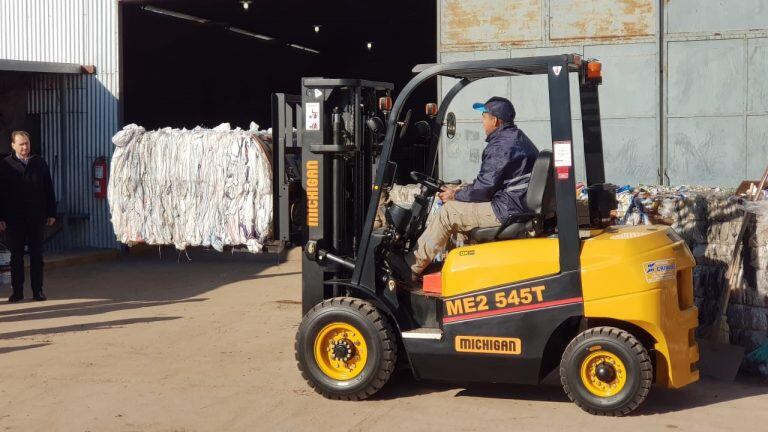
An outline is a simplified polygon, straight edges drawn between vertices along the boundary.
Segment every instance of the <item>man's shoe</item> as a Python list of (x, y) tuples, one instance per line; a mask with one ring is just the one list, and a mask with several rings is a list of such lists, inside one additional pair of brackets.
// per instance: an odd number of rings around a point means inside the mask
[(24, 299), (24, 298), (23, 294), (12, 294), (8, 299), (8, 301), (9, 303), (13, 303), (18, 302)]
[(38, 292), (33, 294), (33, 300), (36, 301), (46, 301), (47, 299), (47, 298), (43, 292), (41, 291)]

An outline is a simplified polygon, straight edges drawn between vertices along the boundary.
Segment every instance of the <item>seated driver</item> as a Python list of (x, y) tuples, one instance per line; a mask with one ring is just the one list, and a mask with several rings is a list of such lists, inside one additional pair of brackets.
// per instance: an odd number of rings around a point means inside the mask
[(439, 197), (444, 203), (436, 216), (418, 239), (416, 248), (404, 258), (412, 273), (412, 280), (417, 280), (424, 270), (445, 247), (451, 235), (458, 232), (466, 233), (475, 228), (499, 226), (511, 215), (528, 212), (525, 201), (529, 180), (533, 166), (538, 154), (538, 150), (528, 137), (514, 124), (515, 112), (513, 105), (509, 100), (501, 97), (492, 97), (485, 103), (474, 103), (473, 108), (482, 113), (482, 122), (487, 138), (479, 173), (473, 183), (461, 189), (445, 188), (439, 193)]

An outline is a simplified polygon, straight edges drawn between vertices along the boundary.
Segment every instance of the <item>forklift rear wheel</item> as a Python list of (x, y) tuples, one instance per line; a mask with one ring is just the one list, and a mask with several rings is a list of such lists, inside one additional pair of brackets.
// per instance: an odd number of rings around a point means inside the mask
[(584, 410), (592, 414), (610, 416), (623, 416), (635, 410), (645, 399), (650, 389), (653, 377), (651, 360), (646, 349), (632, 334), (614, 327), (596, 327), (585, 331), (573, 339), (564, 352), (560, 366), (561, 384), (569, 399)]
[(359, 299), (347, 297), (341, 297), (326, 300), (312, 308), (305, 316), (298, 330), (295, 345), (296, 360), (303, 377), (314, 390), (328, 399), (359, 400), (365, 399), (376, 393), (387, 382), (395, 367), (397, 346), (392, 329), (387, 319), (370, 303)]

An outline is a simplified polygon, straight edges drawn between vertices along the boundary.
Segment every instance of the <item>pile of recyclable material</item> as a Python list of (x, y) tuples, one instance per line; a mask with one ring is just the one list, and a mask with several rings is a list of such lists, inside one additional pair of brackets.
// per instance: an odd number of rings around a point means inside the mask
[[(756, 349), (768, 339), (768, 191), (757, 191), (754, 185), (743, 191), (724, 188), (693, 186), (669, 186), (643, 185), (635, 187), (627, 185), (617, 189), (617, 222), (625, 224), (662, 224), (671, 226), (685, 241), (692, 252), (697, 263), (693, 274), (694, 291), (701, 327), (705, 327), (716, 318), (718, 297), (726, 281), (727, 270), (745, 214), (749, 212), (756, 216), (747, 227), (740, 264), (738, 288), (731, 294), (727, 313), (730, 326), (732, 343), (744, 346), (748, 353)], [(762, 200), (754, 202), (747, 200), (759, 192), (763, 194)], [(586, 190), (581, 189), (577, 195), (583, 203), (586, 199)]]
[(226, 246), (245, 246), (251, 252), (260, 252), (271, 235), (271, 226), (273, 214), (271, 154), (267, 132), (260, 132), (254, 123), (251, 130), (231, 129), (227, 123), (213, 129), (196, 128), (191, 130), (166, 128), (150, 132), (134, 124), (127, 126), (112, 138), (116, 147), (111, 162), (108, 196), (111, 219), (117, 240), (128, 245), (143, 243), (154, 245), (173, 245), (181, 251), (189, 246), (211, 247), (220, 252)]

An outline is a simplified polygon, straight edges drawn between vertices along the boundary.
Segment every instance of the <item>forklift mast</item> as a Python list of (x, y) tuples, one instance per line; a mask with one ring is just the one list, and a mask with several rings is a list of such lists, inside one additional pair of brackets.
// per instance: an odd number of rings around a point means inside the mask
[[(274, 224), (276, 240), (303, 245), (308, 242), (322, 252), (323, 264), (303, 258), (303, 295), (319, 302), (335, 288), (326, 282), (332, 278), (349, 278), (355, 263), (343, 257), (356, 257), (366, 218), (366, 204), (371, 199), (373, 182), (380, 152), (384, 121), (379, 116), (388, 114), (377, 109), (379, 96), (389, 96), (394, 87), (391, 83), (377, 82), (355, 79), (303, 78), (300, 96), (273, 94), (273, 167), (275, 182)], [(291, 179), (288, 170), (291, 159), (300, 156), (298, 167), (301, 173), (301, 179)], [(382, 126), (380, 131), (369, 125), (369, 121)], [(293, 132), (294, 126), (297, 130), (294, 146)]]

